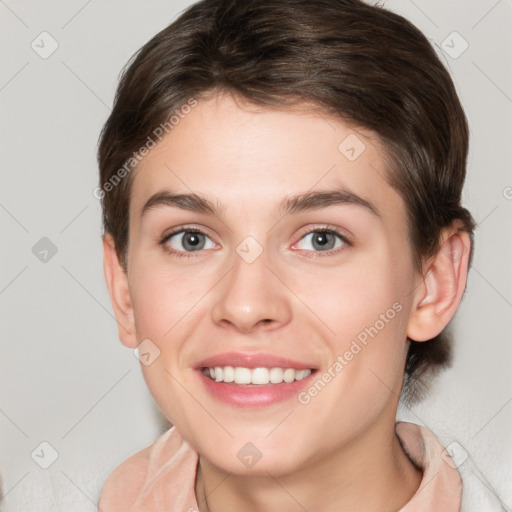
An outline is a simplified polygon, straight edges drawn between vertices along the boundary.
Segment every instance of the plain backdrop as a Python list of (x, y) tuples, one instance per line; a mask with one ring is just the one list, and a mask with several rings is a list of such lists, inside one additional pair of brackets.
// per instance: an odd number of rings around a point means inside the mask
[[(0, 207), (1, 238), (0, 469), (4, 499), (0, 504), (2, 512), (94, 512), (102, 483), (110, 472), (130, 455), (152, 443), (167, 427), (144, 384), (137, 358), (119, 342), (102, 271), (100, 205), (92, 193), (97, 184), (96, 146), (100, 130), (110, 111), (119, 72), (131, 55), (189, 5), (190, 1), (38, 0), (1, 0), (0, 5), (0, 78), (1, 174)], [(499, 495), (505, 507), (512, 508), (512, 341), (512, 245), (511, 241), (512, 195), (511, 153), (512, 133), (512, 2), (508, 0), (389, 0), (381, 3), (412, 20), (428, 37), (451, 72), (467, 114), (471, 130), (471, 150), (464, 200), (477, 221), (476, 250), (465, 298), (455, 320), (456, 351), (454, 365), (438, 378), (428, 399), (400, 416), (432, 428), (445, 446), (454, 441), (468, 451), (490, 487)]]

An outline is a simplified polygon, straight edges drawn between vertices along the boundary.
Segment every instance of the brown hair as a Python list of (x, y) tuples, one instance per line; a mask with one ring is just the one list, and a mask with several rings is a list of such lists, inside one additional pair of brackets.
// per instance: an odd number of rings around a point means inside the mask
[[(405, 18), (377, 6), (371, 6), (359, 0), (203, 0), (194, 4), (141, 48), (124, 68), (116, 94), (113, 109), (101, 133), (98, 153), (100, 184), (98, 197), (102, 199), (104, 231), (112, 235), (125, 269), (129, 229), (128, 218), (132, 169), (136, 167), (139, 148), (144, 148), (162, 125), (168, 132), (170, 116), (179, 115), (183, 106), (214, 92), (225, 91), (256, 104), (277, 108), (285, 108), (308, 103), (353, 125), (369, 129), (378, 134), (390, 158), (389, 182), (403, 197), (408, 211), (411, 243), (417, 268), (439, 249), (439, 236), (442, 229), (458, 221), (462, 229), (472, 235), (474, 222), (469, 212), (461, 206), (461, 193), (465, 177), (468, 142), (467, 122), (450, 76), (424, 35)], [(446, 330), (431, 341), (418, 343), (411, 340), (405, 370), (404, 395), (412, 400), (434, 372), (449, 363), (451, 346)]]

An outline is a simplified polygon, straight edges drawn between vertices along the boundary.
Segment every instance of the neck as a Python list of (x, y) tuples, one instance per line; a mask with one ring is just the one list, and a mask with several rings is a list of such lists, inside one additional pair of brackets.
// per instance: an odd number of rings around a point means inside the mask
[(196, 494), (200, 512), (229, 512), (243, 510), (274, 512), (285, 510), (293, 511), (312, 510), (319, 512), (336, 510), (340, 512), (357, 510), (362, 512), (397, 511), (409, 501), (420, 485), (421, 475), (405, 454), (395, 433), (393, 422), (383, 435), (382, 425), (373, 425), (350, 444), (311, 464), (306, 465), (293, 473), (275, 477), (268, 471), (265, 476), (236, 475), (224, 472), (200, 457), (196, 482)]

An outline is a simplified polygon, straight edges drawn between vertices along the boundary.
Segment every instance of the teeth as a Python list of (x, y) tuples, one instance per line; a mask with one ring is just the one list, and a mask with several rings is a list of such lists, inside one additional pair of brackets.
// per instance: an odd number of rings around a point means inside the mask
[[(252, 372), (251, 370), (247, 368), (238, 367), (234, 369), (234, 382), (237, 384), (251, 384), (251, 376)], [(223, 369), (220, 370), (223, 371)], [(218, 368), (217, 366), (216, 369)]]
[(291, 369), (286, 369), (284, 372), (283, 379), (286, 383), (290, 383), (294, 381), (295, 379), (295, 370)]
[(256, 368), (251, 371), (251, 383), (254, 384), (265, 385), (269, 383), (269, 373), (270, 373), (269, 369), (265, 368)]
[(272, 368), (269, 373), (269, 377), (270, 383), (274, 384), (278, 384), (282, 382), (283, 380), (283, 370), (280, 368)]
[(234, 382), (235, 378), (235, 370), (232, 366), (227, 366), (223, 368), (223, 382), (229, 383)]
[(309, 376), (313, 370), (309, 369), (303, 369), (297, 370), (290, 368), (268, 368), (262, 367), (253, 369), (242, 367), (223, 366), (225, 367), (204, 368), (202, 371), (204, 375), (218, 382), (233, 383), (241, 385), (246, 385), (250, 384), (257, 385), (262, 385), (288, 383), (301, 380)]

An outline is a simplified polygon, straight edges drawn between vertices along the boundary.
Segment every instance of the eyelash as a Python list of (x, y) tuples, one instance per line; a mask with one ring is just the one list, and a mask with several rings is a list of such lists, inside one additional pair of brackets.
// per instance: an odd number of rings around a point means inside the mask
[[(190, 228), (186, 226), (182, 226), (165, 235), (159, 244), (162, 245), (168, 254), (178, 257), (184, 257), (186, 258), (195, 257), (194, 252), (202, 252), (200, 251), (178, 251), (169, 248), (166, 244), (172, 236), (181, 233), (199, 233), (209, 237), (208, 233), (197, 227)], [(312, 233), (331, 233), (338, 237), (343, 243), (345, 245), (349, 247), (352, 246), (352, 242), (335, 227), (327, 226), (326, 227), (310, 229), (310, 230), (302, 234), (299, 240)], [(312, 254), (306, 256), (314, 258), (333, 255), (343, 250), (343, 246), (342, 248), (333, 249), (326, 251), (305, 251)]]
[[(166, 235), (164, 237), (158, 244), (162, 245), (168, 254), (179, 257), (186, 257), (184, 258), (194, 257), (194, 251), (189, 252), (185, 251), (177, 251), (166, 246), (166, 244), (173, 235), (181, 233), (199, 233), (209, 237), (209, 235), (204, 231), (198, 228), (189, 228), (185, 226), (172, 231)], [(199, 250), (195, 252), (200, 252)]]

